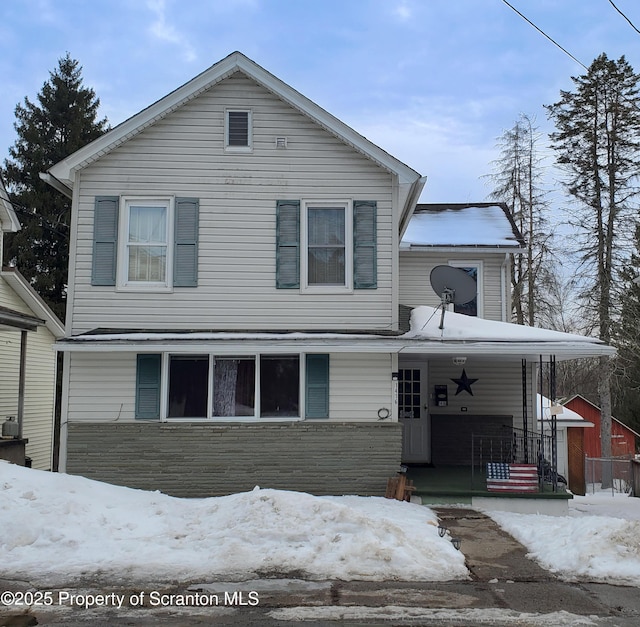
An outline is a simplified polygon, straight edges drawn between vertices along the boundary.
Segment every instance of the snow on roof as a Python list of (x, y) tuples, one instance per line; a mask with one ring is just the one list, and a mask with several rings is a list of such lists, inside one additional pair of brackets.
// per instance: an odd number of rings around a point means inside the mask
[[(559, 423), (580, 423), (580, 426), (595, 426), (590, 422), (585, 420), (583, 416), (567, 407), (562, 406), (562, 414), (558, 414), (556, 418)], [(541, 421), (541, 408), (545, 421), (552, 419), (550, 409), (553, 404), (549, 398), (537, 393), (536, 410), (537, 420)]]
[(522, 237), (508, 216), (505, 207), (499, 204), (478, 203), (470, 205), (453, 204), (449, 205), (418, 205), (410, 221), (401, 243), (401, 248), (405, 249), (416, 246), (471, 246), (520, 248), (523, 243)]
[(425, 339), (442, 339), (447, 340), (509, 342), (575, 342), (604, 345), (602, 341), (596, 338), (504, 322), (484, 319), (446, 311), (444, 322), (444, 328), (440, 330), (441, 309), (428, 306), (421, 306), (414, 309), (411, 314), (411, 328), (408, 335)]

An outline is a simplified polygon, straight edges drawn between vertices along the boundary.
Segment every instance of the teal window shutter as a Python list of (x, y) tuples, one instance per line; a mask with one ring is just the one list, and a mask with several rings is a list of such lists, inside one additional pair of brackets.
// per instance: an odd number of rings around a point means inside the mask
[(306, 392), (305, 397), (306, 413), (305, 411), (306, 418), (329, 418), (329, 354), (308, 354), (306, 357)]
[(117, 240), (118, 230), (119, 196), (99, 196), (95, 198), (94, 211), (93, 251), (91, 284), (98, 286), (115, 286), (116, 280)]
[(276, 208), (276, 288), (281, 289), (300, 288), (300, 201), (290, 201), (278, 200)]
[(161, 354), (137, 354), (136, 388), (135, 418), (140, 419), (160, 419), (160, 389), (161, 367)]
[(354, 201), (353, 208), (354, 265), (354, 289), (371, 289), (377, 287), (377, 201)]
[(174, 244), (174, 272), (173, 285), (177, 287), (196, 287), (198, 279), (198, 241), (199, 219), (199, 200), (195, 198), (175, 198)]

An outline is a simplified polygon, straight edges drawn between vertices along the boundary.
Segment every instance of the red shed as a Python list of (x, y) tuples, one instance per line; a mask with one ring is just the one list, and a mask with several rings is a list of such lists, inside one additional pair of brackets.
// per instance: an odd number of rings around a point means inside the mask
[[(600, 408), (580, 395), (575, 395), (562, 404), (576, 412), (588, 421), (594, 423), (594, 429), (584, 429), (584, 456), (596, 458), (601, 457), (601, 450), (600, 431), (601, 419)], [(637, 439), (640, 435), (625, 424), (612, 417), (612, 457), (633, 457), (637, 449)]]

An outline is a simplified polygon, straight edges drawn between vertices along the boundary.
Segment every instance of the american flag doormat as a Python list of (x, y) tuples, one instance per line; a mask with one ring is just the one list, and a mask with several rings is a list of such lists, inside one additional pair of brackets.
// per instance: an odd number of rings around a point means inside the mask
[(537, 466), (532, 464), (487, 463), (487, 490), (493, 492), (519, 493), (520, 492), (538, 492), (538, 475)]

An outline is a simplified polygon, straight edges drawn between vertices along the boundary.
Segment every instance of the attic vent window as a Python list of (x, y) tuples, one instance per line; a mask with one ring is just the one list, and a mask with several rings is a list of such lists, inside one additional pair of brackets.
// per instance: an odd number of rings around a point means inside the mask
[(287, 148), (287, 138), (285, 137), (277, 137), (276, 140), (276, 148), (280, 149), (284, 149)]
[(250, 110), (226, 110), (225, 148), (228, 150), (238, 150), (242, 151), (250, 150), (252, 146), (252, 118)]

